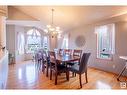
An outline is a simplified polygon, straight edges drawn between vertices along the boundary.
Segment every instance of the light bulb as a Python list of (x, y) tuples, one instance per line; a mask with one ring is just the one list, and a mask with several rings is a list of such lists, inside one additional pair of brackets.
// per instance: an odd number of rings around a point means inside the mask
[(50, 28), (51, 26), (52, 25), (47, 25), (47, 28)]
[(53, 28), (48, 29), (51, 31), (52, 31), (56, 30)]
[(46, 29), (44, 29), (44, 32), (48, 33), (48, 30)]
[(61, 27), (56, 27), (56, 30), (59, 30), (60, 28)]

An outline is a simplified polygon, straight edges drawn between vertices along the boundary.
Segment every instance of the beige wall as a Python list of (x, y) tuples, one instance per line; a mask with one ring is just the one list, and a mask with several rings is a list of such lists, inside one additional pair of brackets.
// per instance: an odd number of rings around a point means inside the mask
[[(3, 52), (1, 49), (1, 47), (0, 48), (0, 79), (1, 77), (0, 82), (0, 89), (4, 89), (6, 86), (7, 79), (8, 73), (8, 54), (6, 50)], [(6, 47), (6, 23), (5, 20), (6, 22), (7, 11), (7, 7), (5, 6), (0, 6), (0, 45), (2, 45), (4, 47)]]
[[(5, 6), (0, 6), (0, 45), (3, 45), (1, 46), (6, 47), (6, 21), (7, 11), (7, 7)], [(2, 50), (0, 48), (0, 54), (2, 57)]]
[(0, 43), (2, 46), (6, 46), (6, 23), (5, 20), (6, 22), (6, 17), (2, 16), (0, 16)]
[[(127, 22), (121, 21), (119, 19), (120, 18), (122, 17), (118, 17), (118, 19), (117, 18), (113, 19), (115, 18), (104, 20), (106, 21), (99, 22), (95, 24), (87, 25), (82, 26), (71, 31), (70, 31), (69, 48), (76, 49), (74, 48), (83, 49), (84, 52), (91, 52), (91, 54), (89, 62), (89, 66), (101, 69), (107, 71), (115, 73), (119, 73), (121, 69), (122, 69), (125, 64), (125, 62), (123, 60), (119, 59), (120, 54), (121, 55), (126, 55), (127, 57), (127, 47), (126, 43), (127, 39)], [(97, 44), (96, 39), (96, 33), (95, 35), (94, 30), (96, 25), (108, 24), (109, 23), (115, 23), (115, 55), (113, 55), (113, 60), (107, 60), (97, 59), (96, 56), (96, 42)], [(76, 46), (75, 41), (75, 40), (78, 35), (83, 35), (85, 37), (86, 41), (85, 45), (84, 47), (80, 47), (80, 48)]]
[(9, 51), (9, 53), (15, 53), (16, 48), (15, 47), (15, 26), (13, 25), (7, 25), (6, 28), (6, 40), (7, 48)]
[(53, 49), (57, 48), (57, 37), (55, 36), (50, 36), (49, 38), (50, 46), (50, 50), (55, 50)]

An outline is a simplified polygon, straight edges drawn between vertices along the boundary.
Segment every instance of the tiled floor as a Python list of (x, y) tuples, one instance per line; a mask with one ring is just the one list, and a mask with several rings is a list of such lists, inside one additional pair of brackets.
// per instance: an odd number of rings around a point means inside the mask
[[(62, 75), (58, 76), (58, 85), (54, 85), (54, 77), (53, 80), (50, 80), (49, 77), (45, 77), (47, 76), (40, 71), (35, 67), (35, 63), (31, 61), (25, 61), (25, 62), (18, 64), (14, 65), (10, 65), (9, 68), (9, 73), (7, 85), (7, 89), (78, 89), (80, 88), (79, 83), (79, 79), (78, 74), (76, 77), (72, 77), (71, 72), (70, 75), (70, 80), (68, 81), (66, 81), (65, 74), (60, 74)], [(91, 68), (89, 68), (88, 71), (88, 82), (89, 83), (85, 84), (85, 77), (86, 76), (82, 75), (82, 79), (83, 87), (82, 89), (122, 89), (120, 86), (120, 81), (119, 83), (116, 79), (117, 75), (110, 73), (95, 69)], [(127, 78), (123, 77), (120, 79), (123, 81), (127, 80)], [(127, 86), (126, 88), (123, 89), (126, 89), (127, 89)]]

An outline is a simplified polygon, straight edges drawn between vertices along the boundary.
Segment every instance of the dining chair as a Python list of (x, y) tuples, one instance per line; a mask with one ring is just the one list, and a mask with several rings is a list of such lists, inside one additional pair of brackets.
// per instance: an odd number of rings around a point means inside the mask
[[(67, 63), (67, 64), (69, 67), (74, 65), (75, 64), (79, 64), (80, 58), (81, 60), (82, 50), (80, 50), (74, 49), (73, 54), (73, 56), (75, 56), (79, 57), (79, 60), (77, 61), (75, 61)], [(75, 75), (76, 77), (76, 73), (72, 73), (72, 77), (73, 76)]]
[(72, 49), (64, 49), (64, 54), (66, 54), (71, 55), (72, 53)]
[(39, 69), (41, 69), (42, 61), (43, 55), (43, 51), (40, 51), (40, 50), (36, 52), (35, 57), (35, 64), (36, 62), (35, 66)]
[(49, 59), (48, 55), (46, 51), (43, 52), (42, 65), (42, 71), (44, 74), (46, 68), (46, 76), (48, 77), (49, 66), (50, 65), (49, 60)]
[(69, 72), (65, 65), (61, 64), (59, 64), (61, 63), (57, 61), (56, 58), (55, 52), (51, 51), (49, 51), (50, 65), (50, 80), (52, 80), (52, 72), (56, 73), (55, 74), (55, 85), (57, 85), (57, 78), (59, 73), (66, 73), (66, 77), (68, 81), (69, 79)]
[(79, 63), (80, 59), (81, 59), (82, 51), (83, 50), (76, 50), (76, 48), (73, 52), (73, 56), (75, 56), (80, 57), (79, 61), (74, 61), (67, 64), (70, 66), (71, 66), (77, 63)]
[(81, 75), (85, 73), (86, 84), (87, 82), (88, 84), (87, 73), (87, 65), (89, 57), (91, 54), (92, 53), (83, 53), (82, 57), (79, 63), (79, 64), (80, 65), (76, 64), (70, 67), (68, 67), (68, 70), (74, 73), (79, 74), (79, 78), (80, 86), (82, 89)]
[(81, 57), (82, 51), (83, 50), (78, 50), (74, 49), (73, 54), (73, 56), (77, 56)]
[(64, 51), (64, 49), (59, 49), (58, 53), (62, 55)]

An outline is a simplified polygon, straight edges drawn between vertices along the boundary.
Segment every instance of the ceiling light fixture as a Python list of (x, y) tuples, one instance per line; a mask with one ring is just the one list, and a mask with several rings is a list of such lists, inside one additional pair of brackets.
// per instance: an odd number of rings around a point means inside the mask
[(44, 32), (47, 34), (54, 35), (59, 35), (57, 36), (61, 35), (62, 30), (61, 32), (60, 27), (56, 26), (56, 28), (53, 21), (54, 17), (53, 19), (54, 14), (53, 13), (54, 13), (54, 9), (50, 10), (52, 11), (52, 19), (51, 25), (47, 25), (46, 28), (45, 30), (44, 28)]

